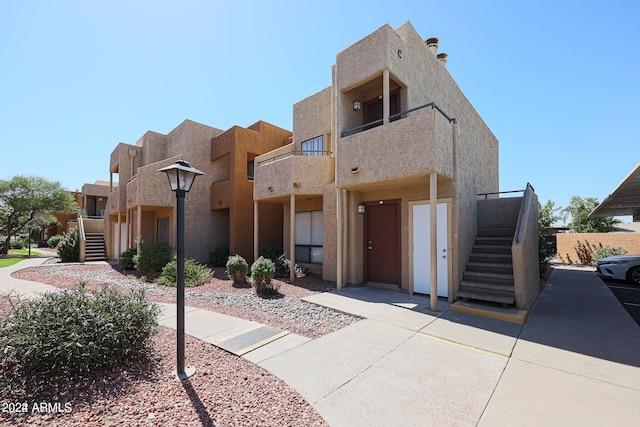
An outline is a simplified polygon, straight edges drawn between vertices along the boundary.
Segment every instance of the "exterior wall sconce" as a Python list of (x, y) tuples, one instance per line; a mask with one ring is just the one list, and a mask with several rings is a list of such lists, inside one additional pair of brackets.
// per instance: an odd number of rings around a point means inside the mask
[(361, 105), (360, 101), (354, 101), (353, 103), (353, 107), (354, 111), (359, 111), (361, 109)]
[(357, 205), (357, 213), (360, 214), (364, 214), (365, 212), (365, 207), (364, 203), (361, 203)]
[(294, 188), (299, 188), (301, 187), (301, 183), (299, 182), (294, 182), (293, 185)]
[(354, 174), (360, 173), (359, 172), (359, 166), (355, 166), (357, 167), (352, 167), (351, 169), (351, 173)]

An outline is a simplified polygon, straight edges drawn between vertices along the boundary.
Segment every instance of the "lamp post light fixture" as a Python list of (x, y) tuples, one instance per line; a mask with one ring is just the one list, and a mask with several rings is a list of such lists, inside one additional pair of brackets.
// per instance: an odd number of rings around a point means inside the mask
[(190, 191), (196, 176), (205, 174), (194, 168), (186, 161), (180, 160), (171, 165), (165, 167), (158, 170), (160, 172), (166, 172), (172, 192), (173, 190), (176, 194), (176, 225), (177, 229), (176, 236), (176, 257), (177, 275), (176, 279), (177, 287), (177, 369), (176, 374), (179, 379), (184, 380), (195, 373), (195, 368), (189, 367), (185, 369), (184, 360), (184, 345), (185, 337), (184, 326), (185, 298), (185, 274), (184, 267), (185, 263), (184, 244), (184, 208), (185, 194)]

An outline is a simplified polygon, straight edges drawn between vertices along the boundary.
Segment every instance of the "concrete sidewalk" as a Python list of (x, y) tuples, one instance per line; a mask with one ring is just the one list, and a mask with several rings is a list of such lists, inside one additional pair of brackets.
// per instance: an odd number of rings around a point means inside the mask
[[(449, 310), (447, 302), (440, 301), (438, 312), (431, 312), (429, 298), (365, 287), (347, 288), (340, 292), (316, 294), (304, 299), (310, 302), (362, 317), (361, 321), (321, 338), (312, 340), (266, 325), (186, 306), (186, 333), (225, 349), (263, 367), (292, 386), (305, 397), (331, 426), (522, 425), (535, 426), (558, 425), (637, 425), (640, 413), (640, 329), (592, 269), (556, 267), (524, 325)], [(11, 271), (42, 264), (43, 259), (30, 259), (0, 270), (0, 290), (14, 289), (31, 294), (57, 289), (51, 286), (10, 278)], [(175, 304), (163, 304), (160, 324), (175, 328)]]
[(392, 293), (369, 288), (347, 288), (342, 292), (313, 295), (306, 300), (367, 318), (362, 321), (322, 338), (311, 341), (259, 364), (297, 389), (332, 426), (484, 425), (535, 426), (560, 425), (592, 426), (611, 425), (637, 425), (640, 413), (640, 328), (591, 269), (558, 267), (523, 325), (443, 309), (436, 313), (428, 313), (429, 302), (427, 298)]

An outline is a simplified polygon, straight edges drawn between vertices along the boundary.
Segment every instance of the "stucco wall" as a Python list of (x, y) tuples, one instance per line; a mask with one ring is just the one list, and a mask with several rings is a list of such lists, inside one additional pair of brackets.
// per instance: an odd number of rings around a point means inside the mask
[(512, 246), (512, 255), (515, 295), (515, 301), (517, 309), (529, 310), (531, 309), (540, 291), (540, 281), (538, 241), (538, 200), (537, 196), (532, 189), (527, 189), (526, 197), (522, 199), (523, 207), (519, 231), (515, 237)]
[[(558, 260), (564, 263), (575, 264), (582, 264), (585, 259), (590, 259), (595, 249), (599, 247), (620, 247), (626, 250), (628, 254), (640, 254), (640, 233), (560, 233), (556, 235)], [(587, 251), (586, 256), (578, 256), (577, 249), (579, 245)]]
[[(308, 140), (320, 136), (325, 135), (331, 131), (331, 87), (328, 87), (315, 94), (308, 97), (293, 105), (293, 136), (297, 149), (300, 149), (300, 142)], [(325, 150), (330, 150), (329, 146), (329, 142), (325, 136)]]

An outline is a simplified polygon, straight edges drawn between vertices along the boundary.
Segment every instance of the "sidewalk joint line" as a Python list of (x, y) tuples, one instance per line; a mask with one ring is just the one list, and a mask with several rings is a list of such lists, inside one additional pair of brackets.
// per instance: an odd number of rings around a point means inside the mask
[(437, 341), (446, 344), (451, 345), (479, 353), (504, 359), (508, 360), (509, 356), (498, 353), (493, 352), (479, 348), (459, 343), (421, 332), (417, 332), (417, 335)]

